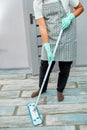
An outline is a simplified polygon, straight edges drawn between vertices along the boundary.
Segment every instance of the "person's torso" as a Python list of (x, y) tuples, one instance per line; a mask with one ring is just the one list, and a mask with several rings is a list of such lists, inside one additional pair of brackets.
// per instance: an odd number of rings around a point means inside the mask
[[(51, 1), (50, 3), (46, 4), (45, 0), (44, 0), (42, 6), (42, 11), (43, 9), (42, 13), (45, 20), (48, 32), (49, 39), (50, 43), (55, 44), (57, 40), (59, 33), (61, 29), (62, 22), (62, 18), (66, 17), (67, 15), (66, 11), (65, 10), (61, 0), (55, 0), (55, 2), (52, 2), (52, 0)], [(63, 44), (66, 42), (70, 41), (70, 39), (73, 39), (73, 34), (72, 36), (73, 32), (73, 28), (74, 30), (73, 25), (74, 27), (73, 21), (72, 23), (68, 29), (64, 30), (63, 35), (61, 39), (61, 46), (63, 42)]]

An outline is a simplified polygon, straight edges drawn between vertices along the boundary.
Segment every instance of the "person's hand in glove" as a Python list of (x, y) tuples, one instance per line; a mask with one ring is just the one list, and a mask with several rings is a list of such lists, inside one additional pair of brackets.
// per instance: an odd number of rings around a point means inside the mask
[(48, 60), (49, 65), (51, 61), (52, 62), (54, 60), (54, 56), (51, 51), (50, 44), (48, 43), (44, 43), (44, 46), (46, 50), (48, 59)]
[(75, 19), (75, 17), (73, 13), (70, 13), (67, 17), (62, 19), (62, 28), (63, 30), (68, 28), (73, 20)]

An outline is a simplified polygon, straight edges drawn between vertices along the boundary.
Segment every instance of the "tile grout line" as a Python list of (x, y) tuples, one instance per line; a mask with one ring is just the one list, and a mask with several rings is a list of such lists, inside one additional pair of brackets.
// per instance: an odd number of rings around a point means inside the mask
[(20, 99), (22, 96), (23, 90), (20, 90), (19, 97)]
[(43, 127), (47, 126), (46, 125), (46, 115), (43, 115)]
[(29, 79), (27, 77), (27, 74), (25, 74), (25, 79)]
[(3, 85), (1, 85), (0, 90), (1, 91), (3, 87)]
[(76, 88), (78, 88), (78, 83), (76, 81), (75, 84)]
[(16, 116), (17, 114), (18, 106), (15, 107), (15, 108), (12, 116)]
[(79, 125), (75, 125), (75, 130), (80, 130)]

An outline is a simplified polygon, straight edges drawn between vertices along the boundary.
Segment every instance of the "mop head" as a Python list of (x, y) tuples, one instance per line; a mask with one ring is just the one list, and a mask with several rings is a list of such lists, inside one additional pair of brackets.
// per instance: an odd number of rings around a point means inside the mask
[[(30, 103), (28, 104), (28, 111), (29, 111), (29, 115), (30, 115), (31, 120), (34, 126), (36, 126), (42, 124), (42, 120), (39, 112), (37, 107), (35, 108), (35, 103)], [(35, 109), (34, 108), (35, 108)]]

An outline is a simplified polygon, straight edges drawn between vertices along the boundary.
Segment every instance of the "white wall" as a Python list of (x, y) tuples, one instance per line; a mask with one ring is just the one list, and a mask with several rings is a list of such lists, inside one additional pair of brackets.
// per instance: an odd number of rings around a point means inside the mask
[(28, 52), (26, 40), (25, 27), (24, 18), (23, 9), (23, 5), (22, 0), (0, 0), (0, 69), (5, 68), (5, 69), (12, 68), (25, 68), (29, 67), (28, 58)]

